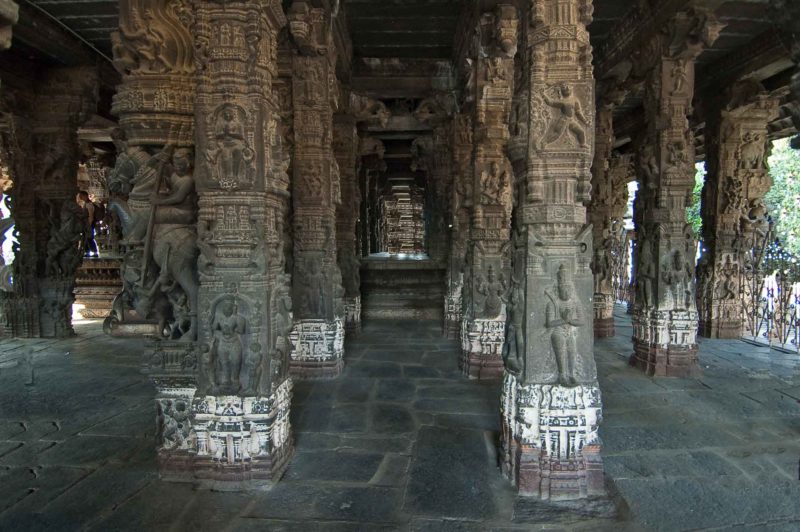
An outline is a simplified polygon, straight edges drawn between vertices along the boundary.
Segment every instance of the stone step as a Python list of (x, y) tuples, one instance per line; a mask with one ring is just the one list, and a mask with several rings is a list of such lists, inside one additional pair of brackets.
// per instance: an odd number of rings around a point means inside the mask
[(378, 264), (373, 263), (362, 269), (362, 316), (366, 319), (412, 319), (441, 320), (443, 316), (444, 283), (445, 273), (443, 269), (431, 267), (430, 263), (391, 262), (387, 261)]

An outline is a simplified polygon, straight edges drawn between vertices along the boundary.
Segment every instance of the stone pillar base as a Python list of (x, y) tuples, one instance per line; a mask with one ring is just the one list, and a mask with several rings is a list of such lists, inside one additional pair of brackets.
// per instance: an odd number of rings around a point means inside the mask
[(67, 338), (76, 336), (71, 323), (75, 284), (74, 279), (62, 280), (56, 280), (44, 279), (39, 282), (40, 296), (39, 333), (42, 338)]
[(693, 347), (675, 346), (660, 347), (640, 343), (634, 340), (634, 351), (629, 360), (630, 365), (636, 367), (644, 372), (649, 376), (658, 377), (697, 378), (702, 377), (702, 372), (699, 366), (697, 345)]
[(600, 389), (595, 385), (582, 385), (570, 388), (558, 385), (520, 384), (514, 375), (505, 372), (502, 399), (502, 440), (500, 461), (504, 475), (517, 487), (521, 495), (538, 497), (544, 500), (570, 500), (605, 495), (603, 471), (598, 430), (601, 417)]
[(326, 379), (338, 377), (344, 368), (344, 345), (345, 329), (343, 319), (338, 318), (333, 321), (317, 320), (304, 320), (296, 322), (290, 336), (293, 347), (290, 363), (290, 372), (292, 376), (302, 379)]
[(463, 318), (461, 289), (460, 284), (452, 293), (445, 296), (444, 303), (444, 311), (443, 336), (449, 339), (456, 339), (460, 338), (461, 330), (461, 323)]
[(724, 321), (718, 320), (704, 321), (702, 320), (699, 322), (698, 335), (705, 338), (718, 339), (739, 339), (742, 337), (743, 325), (741, 321)]
[(615, 326), (613, 316), (612, 318), (594, 319), (594, 334), (595, 338), (607, 338), (615, 336)]
[(702, 374), (699, 364), (696, 340), (697, 326), (697, 313), (693, 311), (655, 311), (648, 313), (635, 313), (633, 320), (634, 333), (633, 338), (634, 352), (629, 361), (630, 365), (640, 369), (650, 376), (661, 377), (696, 378)]
[(344, 298), (345, 320), (345, 331), (348, 336), (360, 334), (362, 328), (361, 315), (361, 296)]
[(449, 339), (457, 340), (460, 336), (461, 320), (461, 316), (446, 316), (444, 321), (443, 328), (443, 336)]
[(604, 338), (615, 336), (614, 319), (614, 298), (611, 294), (595, 293), (593, 298), (594, 318), (594, 334), (595, 338)]
[(504, 371), (504, 362), (502, 358), (502, 350), (505, 339), (505, 317), (501, 319), (493, 320), (476, 319), (463, 323), (461, 329), (462, 350), (459, 365), (464, 375), (470, 378), (483, 380), (500, 379)]
[[(201, 488), (222, 491), (234, 491), (258, 489), (268, 486), (280, 479), (293, 452), (293, 443), (290, 435), (289, 410), (291, 399), (291, 380), (287, 380), (269, 397), (208, 396), (192, 399), (191, 418), (185, 419), (183, 410), (179, 410), (175, 405), (184, 404), (184, 398), (158, 399), (164, 439), (158, 454), (160, 476), (163, 480), (175, 482), (191, 482)], [(188, 427), (185, 438), (174, 429), (184, 424)]]
[(40, 301), (38, 297), (18, 297), (14, 294), (4, 294), (5, 300), (3, 303), (2, 316), (4, 324), (4, 337), (32, 338), (38, 338), (40, 335), (39, 322), (39, 305)]

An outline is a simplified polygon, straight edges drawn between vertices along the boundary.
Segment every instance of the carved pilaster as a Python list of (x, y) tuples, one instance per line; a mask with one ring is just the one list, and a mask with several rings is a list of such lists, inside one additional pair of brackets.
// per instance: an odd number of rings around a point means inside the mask
[(463, 311), (461, 333), (462, 351), (460, 366), (465, 375), (475, 378), (499, 378), (502, 374), (503, 363), (501, 358), (502, 340), (498, 338), (498, 331), (503, 331), (506, 318), (506, 296), (509, 288), (510, 264), (509, 247), (512, 204), (512, 168), (505, 151), (510, 136), (508, 127), (514, 90), (514, 57), (516, 53), (518, 18), (515, 6), (502, 4), (493, 12), (483, 14), (478, 21), (476, 34), (478, 55), (474, 59), (475, 70), (474, 85), (470, 90), (476, 90), (473, 139), (473, 160), (471, 222), (464, 280)]
[(302, 1), (294, 1), (288, 15), (290, 31), (297, 48), (293, 56), (293, 92), (295, 153), (293, 171), (292, 196), (294, 204), (293, 223), (294, 249), (293, 299), (295, 303), (295, 329), (293, 333), (294, 348), (291, 364), (292, 373), (302, 377), (337, 377), (344, 366), (343, 348), (345, 309), (341, 272), (337, 263), (336, 234), (336, 209), (341, 203), (339, 168), (332, 149), (333, 115), (339, 104), (338, 84), (335, 71), (336, 53), (330, 34), (331, 13)]
[(505, 372), (502, 400), (502, 444), (500, 460), (504, 473), (523, 494), (549, 499), (574, 499), (603, 493), (603, 478), (597, 429), (601, 418), (601, 402), (593, 351), (592, 308), (592, 236), (586, 214), (595, 129), (594, 88), (589, 37), (586, 27), (591, 21), (592, 3), (586, 0), (534, 0), (524, 26), (526, 53), (514, 102), (513, 138), (509, 147), (514, 169), (516, 202), (507, 324), (504, 351)]
[(634, 349), (630, 362), (650, 375), (685, 377), (697, 375), (700, 371), (697, 359), (696, 331), (698, 318), (695, 300), (695, 267), (696, 241), (686, 218), (686, 208), (691, 200), (694, 183), (694, 139), (688, 121), (694, 90), (696, 56), (715, 41), (722, 27), (710, 11), (700, 8), (691, 8), (675, 15), (663, 32), (654, 37), (640, 52), (638, 70), (645, 73), (644, 105), (647, 125), (639, 145), (637, 170), (639, 174), (641, 223), (637, 227), (636, 303), (633, 315)]
[(765, 207), (762, 199), (772, 186), (766, 163), (768, 141), (767, 126), (778, 114), (779, 100), (769, 96), (759, 84), (753, 81), (736, 84), (716, 107), (706, 123), (706, 161), (707, 175), (702, 204), (704, 253), (698, 266), (699, 334), (704, 337), (733, 339), (741, 337), (744, 317), (742, 288), (740, 283), (746, 270), (754, 268), (748, 260), (752, 255), (754, 245), (760, 245), (768, 230)]

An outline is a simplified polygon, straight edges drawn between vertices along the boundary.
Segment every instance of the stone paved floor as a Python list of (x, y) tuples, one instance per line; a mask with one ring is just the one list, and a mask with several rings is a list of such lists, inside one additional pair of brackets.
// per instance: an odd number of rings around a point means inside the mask
[(456, 343), (439, 338), (438, 326), (424, 323), (369, 323), (361, 337), (347, 344), (347, 371), (338, 381), (297, 384), (293, 414), (298, 449), (283, 480), (268, 493), (214, 493), (157, 481), (153, 448), (154, 423), (152, 389), (138, 369), (140, 344), (103, 337), (98, 323), (78, 324), (78, 337), (71, 340), (0, 341), (0, 531), (9, 530), (418, 530), (422, 531), (537, 530), (679, 530), (687, 529), (800, 530), (800, 361), (740, 342), (703, 341), (700, 353), (706, 376), (698, 380), (650, 380), (626, 365), (631, 328), (622, 314), (617, 338), (599, 341), (597, 355), (605, 404), (604, 456), (611, 492), (617, 494), (618, 519), (593, 519), (516, 498), (494, 464), (494, 445), (498, 423), (498, 385), (466, 381), (456, 370)]

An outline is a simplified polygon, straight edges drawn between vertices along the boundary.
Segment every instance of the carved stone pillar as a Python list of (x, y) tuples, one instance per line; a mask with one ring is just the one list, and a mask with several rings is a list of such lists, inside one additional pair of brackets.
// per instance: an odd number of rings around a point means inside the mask
[(420, 169), (426, 170), (427, 182), (425, 214), (426, 224), (425, 231), (426, 251), (431, 260), (444, 267), (449, 253), (448, 236), (448, 227), (451, 214), (451, 194), (453, 182), (452, 164), (453, 158), (451, 147), (452, 133), (452, 118), (455, 106), (454, 99), (441, 93), (422, 101), (413, 114), (418, 121), (432, 128), (431, 135), (417, 138), (411, 148), (415, 159), (411, 170)]
[(358, 124), (368, 123), (385, 127), (391, 114), (383, 103), (354, 93), (348, 93), (346, 113), (334, 115), (333, 150), (338, 164), (340, 184), (341, 202), (336, 211), (337, 225), (337, 234), (336, 238), (338, 264), (342, 274), (344, 293), (345, 332), (357, 334), (361, 331), (360, 257), (357, 229), (361, 208), (362, 197), (358, 179), (361, 147), (357, 129)]
[(450, 339), (460, 338), (461, 325), (463, 314), (463, 300), (464, 278), (470, 223), (470, 209), (472, 205), (473, 174), (472, 155), (473, 150), (472, 135), (473, 131), (471, 117), (464, 114), (457, 114), (454, 119), (451, 134), (453, 165), (453, 185), (450, 190), (449, 199), (451, 205), (449, 258), (447, 272), (447, 291), (445, 297), (444, 335)]
[(614, 143), (613, 122), (614, 104), (602, 99), (597, 114), (595, 152), (592, 170), (592, 200), (588, 207), (588, 218), (593, 227), (594, 255), (592, 261), (592, 269), (594, 276), (594, 332), (596, 338), (611, 337), (615, 335), (614, 322), (614, 310), (615, 298), (613, 280), (615, 262), (620, 261), (622, 225), (628, 199), (627, 185), (632, 169), (629, 158), (611, 158)]
[(512, 258), (513, 263), (504, 359), (506, 367), (501, 397), (502, 423), (501, 465), (506, 476), (516, 485), (521, 494), (550, 499), (574, 499), (603, 493), (603, 477), (598, 430), (601, 417), (601, 402), (593, 351), (592, 310), (592, 237), (584, 205), (589, 200), (592, 154), (594, 146), (594, 85), (589, 37), (586, 27), (591, 21), (592, 7), (590, 0), (535, 0), (525, 23), (526, 52), (521, 75), (522, 81), (515, 96), (510, 153), (514, 165), (516, 202)]
[(36, 87), (16, 88), (16, 107), (6, 115), (10, 123), (3, 139), (9, 173), (13, 183), (10, 202), (18, 243), (13, 264), (13, 291), (4, 295), (5, 330), (7, 335), (22, 337), (68, 337), (74, 334), (71, 323), (76, 272), (83, 258), (86, 223), (85, 213), (76, 203), (79, 150), (77, 130), (95, 110), (97, 98), (97, 75), (95, 69), (88, 67), (54, 68), (44, 72)]
[(332, 149), (333, 115), (338, 104), (338, 83), (335, 76), (336, 52), (330, 35), (331, 15), (323, 9), (312, 8), (308, 2), (295, 1), (289, 12), (289, 27), (297, 49), (293, 57), (293, 88), (295, 149), (292, 186), (294, 251), (293, 298), (295, 305), (295, 323), (291, 338), (294, 345), (291, 363), (292, 374), (303, 377), (337, 377), (344, 367), (344, 290), (336, 255), (336, 210), (341, 201), (338, 165)]
[(641, 224), (636, 227), (637, 236), (636, 301), (633, 315), (634, 353), (629, 362), (649, 375), (680, 377), (691, 377), (699, 374), (696, 338), (698, 316), (695, 301), (695, 266), (696, 244), (691, 226), (687, 224), (686, 208), (691, 200), (695, 179), (694, 138), (688, 121), (694, 92), (695, 58), (716, 40), (721, 27), (710, 11), (699, 8), (691, 8), (677, 14), (669, 23), (665, 31), (653, 37), (640, 56), (638, 68), (646, 74), (644, 105), (647, 125), (639, 146), (638, 165), (640, 188)]
[(348, 114), (337, 114), (334, 119), (333, 149), (338, 164), (342, 202), (336, 212), (337, 226), (336, 240), (338, 265), (342, 273), (344, 292), (345, 329), (347, 333), (358, 334), (361, 329), (360, 259), (357, 252), (356, 227), (360, 211), (361, 197), (357, 180), (358, 169), (357, 165), (359, 144), (355, 117)]
[(699, 334), (704, 337), (735, 339), (741, 337), (743, 324), (743, 296), (739, 285), (744, 268), (753, 268), (745, 262), (754, 246), (754, 237), (760, 229), (764, 238), (767, 231), (766, 209), (762, 199), (772, 186), (766, 163), (768, 123), (778, 116), (779, 100), (770, 97), (758, 83), (751, 81), (740, 83), (731, 88), (724, 103), (719, 104), (706, 123), (706, 161), (707, 175), (702, 204), (704, 253), (698, 266), (699, 320)]
[[(218, 3), (212, 0), (197, 2), (191, 15), (196, 87), (194, 134), (196, 157), (191, 156), (191, 148), (177, 148), (172, 155), (171, 174), (166, 180), (170, 196), (156, 199), (156, 221), (177, 213), (168, 207), (194, 184), (198, 207), (196, 225), (179, 225), (177, 217), (156, 233), (153, 248), (154, 259), (165, 244), (169, 251), (159, 276), (178, 284), (189, 303), (187, 316), (175, 304), (176, 327), (190, 327), (179, 339), (158, 341), (150, 360), (151, 374), (157, 382), (160, 428), (158, 453), (162, 477), (174, 480), (193, 480), (203, 486), (227, 489), (265, 484), (279, 479), (292, 451), (289, 417), (292, 384), (288, 376), (291, 320), (290, 282), (283, 252), (283, 220), (288, 198), (288, 178), (278, 130), (276, 98), (271, 89), (277, 73), (277, 34), (286, 21), (278, 0)], [(187, 377), (180, 373), (188, 367), (197, 368)]]
[(514, 83), (514, 58), (516, 54), (518, 21), (516, 8), (511, 5), (500, 5), (494, 12), (482, 14), (478, 24), (474, 82), (476, 93), (473, 141), (473, 186), (471, 220), (464, 279), (463, 310), (461, 333), (462, 353), (459, 365), (465, 375), (474, 378), (500, 378), (503, 371), (502, 352), (506, 317), (506, 300), (510, 269), (509, 244), (512, 205), (511, 178), (512, 169), (506, 154), (506, 147), (509, 137), (508, 127)]
[[(144, 336), (157, 339), (177, 339), (192, 330), (191, 339), (196, 338), (196, 328), (189, 324), (179, 324), (177, 316), (191, 314), (196, 323), (196, 301), (179, 301), (182, 288), (169, 294), (160, 271), (171, 269), (163, 263), (176, 257), (172, 250), (153, 245), (171, 233), (171, 213), (181, 209), (188, 213), (193, 209), (181, 203), (165, 206), (151, 204), (151, 197), (159, 191), (171, 190), (168, 178), (172, 172), (172, 156), (177, 148), (191, 148), (194, 144), (194, 111), (195, 93), (193, 39), (189, 29), (193, 16), (189, 8), (175, 9), (155, 0), (121, 0), (120, 6), (119, 31), (112, 34), (114, 65), (123, 77), (112, 104), (112, 112), (119, 117), (119, 129), (112, 134), (117, 150), (116, 164), (108, 175), (108, 210), (120, 221), (123, 237), (120, 243), (123, 258), (121, 268), (123, 290), (113, 302), (112, 311), (104, 323), (105, 331), (114, 336)], [(186, 278), (183, 283), (196, 299), (196, 281)], [(196, 219), (193, 213), (185, 215), (186, 220), (181, 225), (194, 229)], [(180, 156), (184, 160), (194, 158), (184, 151)]]

